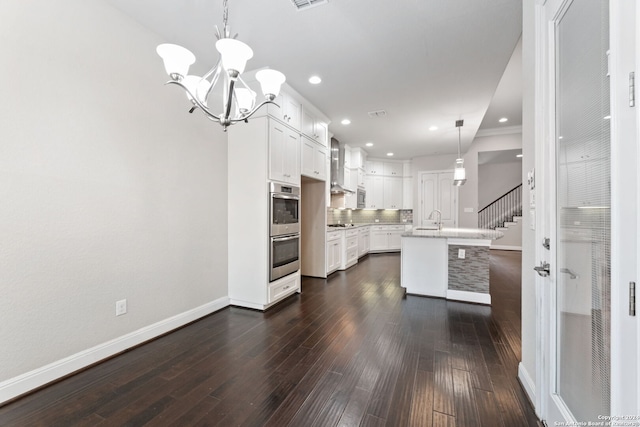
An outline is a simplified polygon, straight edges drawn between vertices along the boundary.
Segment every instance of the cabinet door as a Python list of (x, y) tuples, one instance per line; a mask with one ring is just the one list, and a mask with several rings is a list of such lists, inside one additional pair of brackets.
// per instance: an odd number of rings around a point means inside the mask
[(285, 170), (284, 171), (285, 181), (294, 184), (300, 184), (300, 137), (298, 133), (292, 130), (287, 128), (285, 132), (285, 148), (284, 159), (285, 157), (284, 166)]
[(296, 130), (300, 131), (301, 125), (301, 116), (302, 108), (301, 103), (294, 98), (290, 96), (285, 94), (283, 101), (283, 106), (284, 114), (283, 118), (285, 122)]
[(383, 173), (385, 176), (402, 177), (403, 169), (403, 164), (401, 163), (384, 162), (383, 165)]
[(387, 250), (388, 246), (388, 238), (389, 232), (385, 230), (372, 230), (370, 233), (370, 250), (373, 251), (383, 250)]
[(382, 175), (383, 173), (383, 166), (382, 162), (378, 161), (367, 161), (366, 164), (366, 173), (370, 175)]
[(372, 209), (382, 209), (384, 205), (384, 182), (382, 176), (367, 176), (366, 181), (366, 207)]
[(385, 209), (398, 209), (402, 208), (402, 178), (384, 177), (383, 180), (384, 189), (383, 193), (384, 197), (384, 205), (383, 205)]
[(365, 187), (365, 172), (363, 168), (358, 168), (357, 171), (357, 186), (360, 187)]
[(302, 155), (301, 174), (307, 176), (314, 178), (318, 177), (316, 173), (316, 144), (306, 138), (303, 138), (301, 147), (302, 151)]
[(326, 147), (316, 145), (315, 153), (314, 158), (315, 156), (315, 169), (317, 173), (316, 176), (317, 179), (324, 181), (327, 179), (327, 151)]
[(389, 231), (388, 242), (388, 249), (391, 250), (400, 250), (401, 246), (401, 237), (403, 233), (403, 231), (391, 231), (390, 233)]
[(285, 126), (275, 121), (271, 120), (269, 122), (269, 177), (271, 180), (282, 181), (287, 181), (285, 169), (287, 130)]
[(316, 140), (322, 145), (326, 147), (328, 147), (328, 125), (325, 123), (320, 121), (316, 121), (315, 126), (316, 136)]

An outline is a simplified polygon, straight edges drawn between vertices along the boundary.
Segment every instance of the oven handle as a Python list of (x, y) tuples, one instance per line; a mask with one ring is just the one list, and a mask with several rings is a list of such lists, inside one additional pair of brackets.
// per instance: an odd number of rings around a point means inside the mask
[(295, 235), (286, 236), (282, 237), (274, 237), (271, 239), (275, 242), (279, 242), (291, 240), (300, 238), (299, 237), (299, 234), (295, 234)]
[(285, 195), (278, 193), (272, 193), (272, 198), (275, 199), (283, 199), (300, 200), (300, 196)]

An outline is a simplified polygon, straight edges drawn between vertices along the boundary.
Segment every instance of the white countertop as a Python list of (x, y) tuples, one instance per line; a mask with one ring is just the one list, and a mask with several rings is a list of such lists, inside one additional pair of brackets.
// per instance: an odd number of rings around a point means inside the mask
[(384, 223), (378, 222), (380, 223), (354, 223), (350, 224), (345, 227), (333, 227), (327, 226), (327, 231), (349, 230), (350, 229), (362, 227), (367, 226), (390, 225), (411, 226), (414, 224), (410, 223)]
[(504, 236), (502, 232), (494, 230), (486, 229), (456, 228), (443, 228), (442, 230), (432, 229), (425, 229), (417, 226), (410, 231), (403, 234), (402, 237), (415, 237), (438, 238), (478, 239), (491, 240), (496, 240)]

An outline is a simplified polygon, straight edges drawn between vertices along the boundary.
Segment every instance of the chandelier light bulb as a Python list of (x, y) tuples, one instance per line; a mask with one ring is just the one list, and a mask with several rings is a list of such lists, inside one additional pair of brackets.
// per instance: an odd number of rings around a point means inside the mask
[(216, 41), (216, 48), (221, 56), (223, 68), (229, 73), (235, 73), (236, 75), (243, 73), (246, 65), (247, 61), (253, 57), (253, 51), (248, 45), (238, 40), (227, 38)]
[(236, 99), (237, 105), (240, 112), (246, 112), (251, 110), (254, 106), (255, 94), (252, 90), (245, 88), (236, 88), (234, 92)]
[(156, 51), (163, 60), (165, 69), (168, 75), (175, 81), (180, 81), (187, 75), (189, 68), (196, 60), (194, 54), (187, 49), (178, 45), (172, 44), (162, 44), (156, 47)]
[(280, 91), (281, 86), (286, 80), (285, 75), (277, 70), (269, 69), (264, 69), (266, 70), (261, 70), (256, 73), (256, 78), (260, 84), (264, 96), (268, 98), (273, 98), (277, 97)]
[[(188, 75), (183, 78), (182, 82), (189, 90), (193, 94), (197, 97), (200, 102), (206, 105), (206, 95), (209, 89), (210, 85), (209, 81), (198, 76), (192, 75)], [(193, 101), (192, 96), (187, 92), (186, 94), (189, 100)]]

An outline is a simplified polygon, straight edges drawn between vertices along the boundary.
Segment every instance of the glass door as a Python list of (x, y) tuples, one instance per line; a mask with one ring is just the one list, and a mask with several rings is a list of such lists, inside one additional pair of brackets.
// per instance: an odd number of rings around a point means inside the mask
[(557, 249), (553, 275), (555, 279), (555, 356), (555, 384), (550, 384), (558, 398), (577, 421), (601, 421), (600, 416), (610, 414), (611, 299), (610, 294), (611, 261), (610, 257), (611, 241), (610, 101), (607, 52), (609, 48), (609, 0), (577, 1), (570, 2), (556, 22), (555, 33), (556, 64), (555, 105), (556, 198), (555, 222)]

